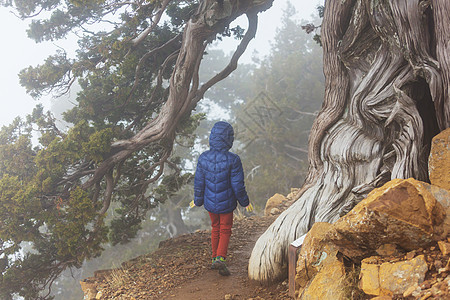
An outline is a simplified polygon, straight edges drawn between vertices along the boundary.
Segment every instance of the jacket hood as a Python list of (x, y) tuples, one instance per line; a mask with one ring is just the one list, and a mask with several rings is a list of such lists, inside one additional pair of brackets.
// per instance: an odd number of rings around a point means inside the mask
[(228, 150), (232, 147), (234, 139), (234, 132), (233, 127), (229, 123), (222, 121), (215, 123), (211, 131), (209, 139), (209, 144), (211, 149), (220, 150)]

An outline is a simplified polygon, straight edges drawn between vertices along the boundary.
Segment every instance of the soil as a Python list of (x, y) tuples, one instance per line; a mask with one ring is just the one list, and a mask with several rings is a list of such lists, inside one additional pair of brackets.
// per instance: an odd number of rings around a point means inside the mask
[(158, 250), (125, 263), (121, 269), (96, 272), (95, 277), (85, 280), (95, 284), (97, 292), (93, 295), (101, 299), (191, 299), (200, 300), (231, 299), (235, 300), (242, 299), (291, 299), (288, 295), (288, 286), (287, 281), (266, 286), (262, 286), (258, 283), (250, 281), (247, 274), (247, 267), (250, 254), (257, 239), (273, 221), (275, 217), (261, 217), (253, 216), (234, 221), (227, 259), (227, 265), (231, 273), (230, 277), (219, 275), (217, 270), (211, 270), (210, 231), (200, 231), (164, 241), (160, 245)]

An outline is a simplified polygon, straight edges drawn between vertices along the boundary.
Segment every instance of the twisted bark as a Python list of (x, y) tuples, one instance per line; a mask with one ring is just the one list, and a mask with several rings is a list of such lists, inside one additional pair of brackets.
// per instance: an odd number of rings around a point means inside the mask
[(326, 84), (324, 104), (313, 125), (309, 143), (309, 174), (297, 201), (272, 224), (256, 243), (249, 262), (249, 275), (251, 279), (262, 281), (272, 281), (286, 277), (287, 251), (290, 243), (308, 231), (315, 222), (334, 222), (365, 197), (369, 191), (394, 178), (414, 178), (428, 182), (427, 161), (432, 136), (450, 126), (449, 111), (449, 66), (450, 1), (390, 0), (348, 0), (344, 1), (327, 1), (322, 28), (322, 41), (324, 48), (324, 69)]

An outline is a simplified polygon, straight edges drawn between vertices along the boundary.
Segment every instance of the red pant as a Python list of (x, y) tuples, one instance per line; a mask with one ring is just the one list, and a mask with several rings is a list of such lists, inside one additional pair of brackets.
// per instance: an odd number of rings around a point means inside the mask
[(231, 229), (233, 221), (233, 212), (225, 214), (216, 214), (209, 212), (212, 228), (211, 235), (212, 253), (212, 257), (221, 256), (225, 258), (227, 254), (228, 246), (231, 234)]

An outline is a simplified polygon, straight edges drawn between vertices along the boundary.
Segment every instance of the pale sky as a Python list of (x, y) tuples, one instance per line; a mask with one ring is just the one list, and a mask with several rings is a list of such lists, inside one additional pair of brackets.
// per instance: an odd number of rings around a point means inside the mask
[[(76, 41), (58, 41), (54, 44), (49, 42), (37, 44), (26, 36), (27, 23), (22, 21), (11, 13), (10, 10), (0, 7), (0, 32), (2, 40), (2, 46), (0, 50), (0, 101), (1, 105), (0, 116), (0, 126), (9, 124), (16, 116), (24, 116), (32, 111), (35, 105), (40, 102), (50, 109), (50, 96), (44, 97), (38, 101), (31, 98), (19, 83), (18, 75), (19, 71), (29, 66), (35, 66), (42, 63), (49, 55), (54, 54), (58, 47), (69, 48), (73, 45), (76, 45)], [(287, 0), (275, 0), (272, 8), (260, 15), (258, 29), (255, 40), (252, 41), (242, 59), (247, 62), (251, 60), (252, 54), (256, 48), (261, 55), (266, 55), (270, 47), (270, 42), (274, 36), (282, 15), (282, 11), (286, 6)], [(291, 0), (298, 12), (298, 19), (311, 19), (311, 15), (316, 12), (317, 5), (322, 4), (324, 0)], [(223, 47), (226, 52), (231, 51), (233, 47), (226, 41), (224, 41)]]

